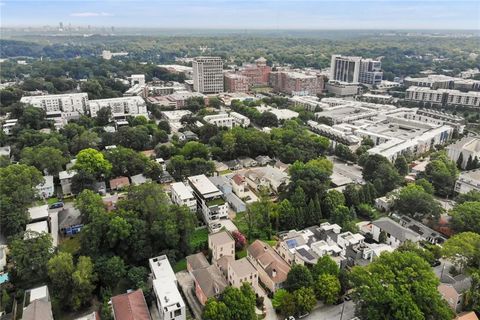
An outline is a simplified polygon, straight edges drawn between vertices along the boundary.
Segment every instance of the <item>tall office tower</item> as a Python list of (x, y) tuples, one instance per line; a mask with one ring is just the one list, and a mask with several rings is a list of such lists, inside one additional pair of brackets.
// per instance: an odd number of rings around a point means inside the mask
[(364, 59), (361, 57), (332, 55), (331, 63), (330, 78), (331, 81), (337, 81), (351, 83), (360, 83), (372, 85), (380, 83), (384, 74), (381, 70), (381, 61), (370, 59)]
[(219, 57), (198, 57), (194, 59), (192, 64), (193, 70), (194, 91), (206, 94), (218, 93), (224, 91), (223, 70), (223, 60)]

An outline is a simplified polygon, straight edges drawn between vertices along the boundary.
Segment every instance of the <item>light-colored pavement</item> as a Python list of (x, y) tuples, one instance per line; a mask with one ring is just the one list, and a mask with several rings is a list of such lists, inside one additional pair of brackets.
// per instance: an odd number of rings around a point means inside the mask
[[(354, 318), (355, 306), (353, 301), (348, 301), (338, 305), (327, 306), (323, 306), (313, 310), (305, 319), (312, 320), (349, 320)], [(342, 308), (343, 310), (343, 317), (342, 314)]]
[(188, 271), (180, 271), (175, 274), (186, 300), (186, 302), (189, 306), (192, 312), (195, 319), (201, 319), (202, 311), (203, 309), (200, 303), (196, 297), (194, 293), (194, 282)]
[(259, 294), (258, 295), (264, 298), (264, 304), (266, 313), (266, 317), (263, 319), (270, 320), (277, 320), (277, 316), (272, 304), (271, 300), (268, 296), (267, 294), (261, 286), (259, 284), (257, 292)]

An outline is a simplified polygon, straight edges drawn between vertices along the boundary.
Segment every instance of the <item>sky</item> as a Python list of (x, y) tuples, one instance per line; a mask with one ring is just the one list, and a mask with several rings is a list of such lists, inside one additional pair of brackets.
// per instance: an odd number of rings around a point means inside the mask
[(58, 25), (61, 21), (65, 25), (71, 24), (75, 26), (103, 26), (150, 28), (248, 29), (461, 29), (480, 30), (480, 1), (476, 0), (435, 0), (421, 1), (409, 0), (343, 1), (309, 0), (155, 0), (13, 0), (0, 0), (0, 27), (25, 26)]

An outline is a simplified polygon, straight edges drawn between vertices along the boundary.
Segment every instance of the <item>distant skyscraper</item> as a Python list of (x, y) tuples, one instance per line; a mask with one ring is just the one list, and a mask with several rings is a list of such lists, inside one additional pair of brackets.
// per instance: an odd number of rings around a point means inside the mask
[(372, 85), (377, 85), (381, 82), (383, 74), (381, 70), (381, 61), (370, 59), (364, 59), (361, 57), (332, 55), (330, 70), (330, 80), (351, 83), (360, 83)]
[(62, 30), (63, 30), (63, 22), (60, 22), (59, 25), (59, 29)]
[(219, 57), (196, 57), (192, 63), (193, 71), (194, 91), (206, 94), (224, 92), (223, 69), (223, 60)]

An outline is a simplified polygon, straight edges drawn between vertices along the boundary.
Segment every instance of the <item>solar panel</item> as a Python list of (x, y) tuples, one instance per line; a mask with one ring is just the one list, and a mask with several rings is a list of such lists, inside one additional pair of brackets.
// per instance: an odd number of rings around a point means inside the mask
[(298, 245), (296, 240), (294, 239), (289, 239), (291, 240), (287, 240), (286, 243), (288, 247), (288, 248), (292, 249), (290, 248), (294, 248)]

